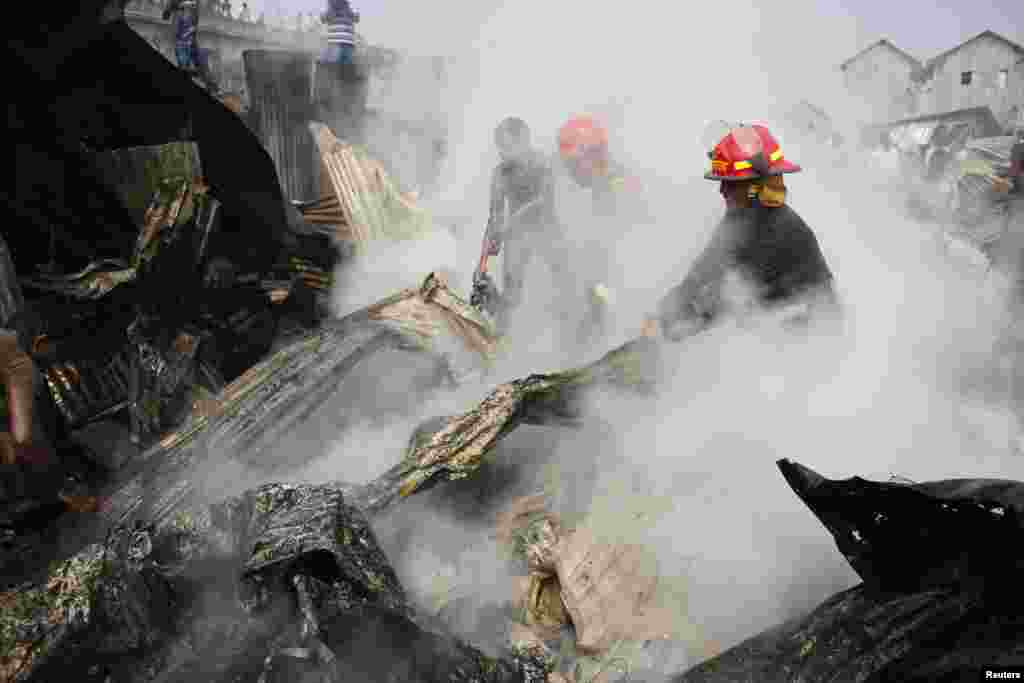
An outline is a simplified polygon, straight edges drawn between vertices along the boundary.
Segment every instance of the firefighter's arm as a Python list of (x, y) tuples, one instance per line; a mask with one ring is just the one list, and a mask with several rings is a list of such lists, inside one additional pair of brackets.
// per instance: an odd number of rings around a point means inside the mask
[(694, 263), (684, 281), (669, 291), (661, 301), (656, 312), (648, 317), (642, 332), (646, 336), (663, 336), (674, 341), (678, 341), (701, 332), (713, 322), (718, 306), (717, 298), (730, 260), (731, 251), (731, 239), (726, 229), (719, 229), (709, 244)]

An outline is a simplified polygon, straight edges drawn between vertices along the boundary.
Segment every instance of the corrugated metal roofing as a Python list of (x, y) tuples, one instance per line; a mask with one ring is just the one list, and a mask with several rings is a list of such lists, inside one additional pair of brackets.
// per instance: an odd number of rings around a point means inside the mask
[(260, 138), (275, 164), (283, 191), (288, 198), (301, 200), (312, 198), (316, 195), (314, 169), (315, 149), (306, 126), (312, 117), (312, 57), (305, 53), (264, 50), (248, 50), (243, 53), (248, 91), (250, 96), (252, 120)]

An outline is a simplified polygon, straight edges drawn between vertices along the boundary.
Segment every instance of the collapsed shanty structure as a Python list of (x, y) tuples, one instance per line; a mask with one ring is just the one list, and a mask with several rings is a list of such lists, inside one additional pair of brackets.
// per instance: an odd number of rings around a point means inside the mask
[[(273, 441), (275, 431), (252, 417), (276, 409), (280, 421), (308, 404), (311, 387), (347, 367), (334, 353), (319, 354), (321, 367), (308, 367), (299, 352), (252, 375), (244, 398), (236, 387), (225, 412), (198, 421), (159, 447), (167, 450), (146, 479), (160, 484), (146, 502), (129, 492), (114, 511), (116, 532), (52, 569), (45, 582), (2, 595), (11, 654), (3, 662), (24, 681), (61, 675), (73, 659), (107, 675), (150, 669), (222, 680), (260, 670), (267, 680), (285, 680), (303, 670), (338, 678), (353, 669), (424, 680), (627, 680), (634, 656), (650, 658), (650, 648), (629, 649), (630, 640), (659, 641), (657, 608), (649, 603), (655, 580), (635, 549), (603, 543), (583, 531), (569, 532), (532, 500), (506, 516), (504, 536), (517, 547), (531, 573), (524, 587), (522, 618), (513, 633), (511, 655), (499, 660), (421, 631), (392, 570), (376, 545), (367, 521), (412, 495), (447, 480), (473, 476), (496, 445), (521, 423), (560, 424), (586, 418), (587, 393), (604, 388), (648, 391), (657, 385), (654, 346), (630, 344), (583, 368), (553, 375), (537, 375), (500, 386), (473, 411), (424, 425), (392, 469), (366, 485), (265, 486), (211, 507), (188, 500), (183, 462), (256, 444), (261, 452)], [(831, 599), (809, 615), (750, 640), (682, 675), (678, 680), (786, 679), (798, 672), (802, 679), (931, 680), (1019, 662), (1022, 630), (1016, 584), (1024, 566), (1019, 482), (959, 480), (921, 484), (830, 481), (795, 463), (780, 460), (779, 467), (795, 492), (823, 521), (865, 584)], [(242, 596), (230, 635), (204, 614), (179, 609), (210, 588), (196, 583), (195, 571), (213, 561), (226, 563), (225, 588)], [(456, 299), (427, 302), (440, 283), (426, 281), (423, 288), (363, 311), (334, 333), (365, 341), (366, 324), (381, 317), (401, 321), (407, 305), (432, 307), (445, 321), (460, 308)], [(157, 655), (174, 642), (178, 623), (219, 635), (217, 653), (206, 653), (198, 640), (169, 659)], [(350, 634), (354, 623), (378, 640), (407, 634), (386, 646), (389, 656), (362, 663)], [(580, 654), (565, 661), (544, 642), (547, 628), (573, 625)], [(280, 400), (269, 389), (284, 383), (297, 386)], [(254, 433), (239, 432), (241, 425), (263, 425)], [(139, 616), (128, 621), (116, 617), (127, 610)], [(985, 552), (995, 538), (1003, 552)], [(865, 618), (878, 627), (864, 631)]]
[[(430, 218), (368, 143), (359, 145), (363, 89), (359, 72), (303, 74), (305, 56), (250, 54), (255, 96), (248, 112), (215, 99), (153, 52), (101, 3), (82, 2), (61, 16), (47, 16), (8, 43), (16, 70), (52, 89), (54, 103), (15, 91), (10, 107), (20, 168), (4, 242), (0, 296), (8, 361), (4, 367), (13, 412), (0, 470), (0, 677), (16, 682), (381, 680), (543, 683), (655, 679), (681, 673), (691, 659), (656, 591), (667, 582), (646, 563), (643, 549), (558, 518), (540, 498), (529, 498), (502, 517), (498, 535), (525, 573), (515, 610), (499, 612), (508, 630), (502, 653), (489, 653), (446, 632), (443, 623), (417, 609), (374, 530), (374, 522), (414, 495), (478, 475), (518, 425), (575, 427), (590, 419), (590, 396), (604, 390), (649, 396), (660, 388), (662, 349), (653, 339), (630, 341), (587, 366), (500, 383), (475, 409), (422, 423), (387, 470), (365, 483), (262, 484), (213, 502), (199, 492), (205, 473), (238, 464), (280, 481), (298, 464), (285, 439), (326, 408), (339, 435), (355, 423), (357, 405), (347, 398), (365, 390), (357, 374), (373, 359), (396, 350), (416, 355), (428, 369), (422, 382), (409, 384), (410, 401), (484, 377), (501, 347), (491, 322), (432, 272), (419, 283), (337, 320), (326, 313), (335, 268), (373, 240), (414, 238), (430, 228)], [(779, 466), (792, 488), (824, 523), (865, 584), (827, 602), (807, 617), (752, 639), (682, 675), (682, 680), (933, 680), (989, 664), (1015, 664), (1022, 647), (1017, 585), (1022, 567), (1020, 484), (955, 480), (922, 485), (830, 480), (784, 460)], [(63, 465), (53, 486), (88, 486), (104, 501), (88, 517), (60, 515), (23, 484), (39, 472), (21, 439), (29, 426), (50, 437)], [(35, 393), (22, 372), (33, 363), (41, 381)], [(992, 537), (1008, 550), (993, 557), (982, 544)], [(570, 647), (556, 651), (553, 633), (570, 634)]]

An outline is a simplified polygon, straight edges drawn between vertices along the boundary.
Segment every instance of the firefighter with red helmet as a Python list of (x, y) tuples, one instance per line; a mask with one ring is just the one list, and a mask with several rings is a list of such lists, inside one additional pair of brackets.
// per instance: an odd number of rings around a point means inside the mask
[(748, 302), (770, 310), (792, 311), (796, 319), (805, 320), (822, 305), (834, 310), (837, 304), (833, 288), (833, 276), (812, 230), (786, 202), (784, 175), (799, 172), (801, 168), (787, 159), (777, 141), (766, 127), (759, 125), (740, 125), (729, 131), (710, 152), (710, 168), (704, 178), (718, 182), (726, 207), (726, 213), (709, 243), (693, 265), (683, 282), (668, 293), (661, 302), (657, 313), (648, 319), (644, 332), (647, 336), (661, 335), (676, 341), (706, 329), (730, 308), (726, 283), (737, 281), (745, 286)]

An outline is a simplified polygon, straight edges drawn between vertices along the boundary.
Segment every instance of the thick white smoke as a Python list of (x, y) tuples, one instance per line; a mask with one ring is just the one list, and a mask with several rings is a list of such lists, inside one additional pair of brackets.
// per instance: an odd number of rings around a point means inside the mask
[[(1002, 321), (1001, 284), (943, 249), (933, 227), (906, 218), (900, 197), (888, 191), (855, 151), (846, 170), (832, 153), (783, 137), (787, 157), (805, 165), (805, 173), (787, 177), (792, 205), (816, 231), (849, 316), (843, 331), (814, 333), (804, 340), (783, 339), (769, 328), (727, 326), (669, 350), (679, 365), (665, 394), (657, 402), (617, 399), (599, 401), (593, 429), (557, 437), (526, 430), (512, 434), (495, 458), (503, 462), (551, 451), (565, 487), (576, 486), (597, 458), (605, 472), (594, 497), (570, 502), (609, 528), (619, 514), (634, 536), (651, 543), (666, 574), (689, 573), (690, 606), (686, 617), (726, 647), (856, 581), (825, 530), (785, 485), (773, 461), (790, 457), (831, 477), (900, 475), (917, 480), (972, 476), (1024, 479), (1024, 460), (1009, 448), (1016, 429), (996, 388), (967, 395), (964, 387), (990, 370), (992, 347)], [(465, 296), (485, 223), (489, 173), (496, 162), (492, 130), (504, 116), (521, 116), (532, 126), (536, 144), (552, 151), (556, 127), (576, 111), (602, 112), (611, 125), (615, 151), (646, 183), (652, 219), (608, 235), (618, 315), (613, 342), (630, 338), (667, 288), (681, 279), (723, 212), (716, 186), (701, 177), (707, 159), (700, 135), (709, 120), (770, 120), (786, 104), (810, 98), (846, 125), (836, 65), (864, 45), (853, 19), (816, 18), (813, 3), (666, 3), (649, 0), (614, 6), (574, 0), (556, 3), (522, 0), (516, 3), (396, 5), (394, 21), (430, 32), (409, 38), (413, 51), (453, 56), (454, 66), (444, 98), (451, 138), (442, 191), (432, 210), (467, 220), (457, 244), (446, 235), (418, 246), (382, 248), (345, 276), (336, 299), (342, 313), (419, 282), (430, 269), (453, 268)], [(437, 579), (483, 599), (499, 594), (500, 561), (484, 536), (489, 522), (454, 506), (468, 495), (446, 486), (422, 502), (407, 502), (400, 512), (404, 554), (393, 558), (408, 585), (425, 590)], [(473, 386), (423, 407), (407, 422), (373, 428), (340, 445), (308, 475), (342, 480), (379, 471), (396, 461), (415, 418), (467, 410), (493, 384), (515, 376), (584, 363), (605, 350), (569, 359), (555, 346), (545, 300), (576, 295), (536, 287), (505, 361), (486, 386)], [(567, 215), (569, 235), (584, 236), (590, 225)], [(430, 14), (431, 21), (413, 22), (407, 12)]]

